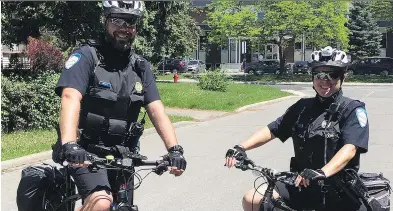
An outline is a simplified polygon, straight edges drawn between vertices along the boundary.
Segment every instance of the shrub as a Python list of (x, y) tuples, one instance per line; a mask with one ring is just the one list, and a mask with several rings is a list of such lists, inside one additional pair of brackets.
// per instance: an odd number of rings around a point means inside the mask
[(27, 55), (30, 60), (31, 68), (32, 73), (40, 73), (50, 71), (52, 70), (56, 72), (60, 71), (64, 63), (64, 58), (62, 52), (58, 49), (49, 43), (47, 43), (29, 36), (28, 40), (27, 51)]
[(18, 80), (4, 76), (1, 79), (1, 116), (2, 132), (11, 132), (21, 130), (54, 128), (58, 121), (60, 102), (59, 97), (53, 92), (60, 74), (46, 74), (29, 81), (24, 81)]
[(219, 70), (215, 70), (217, 71), (210, 71), (205, 74), (203, 74), (200, 78), (198, 85), (200, 88), (204, 90), (217, 91), (225, 92), (229, 83), (229, 79)]

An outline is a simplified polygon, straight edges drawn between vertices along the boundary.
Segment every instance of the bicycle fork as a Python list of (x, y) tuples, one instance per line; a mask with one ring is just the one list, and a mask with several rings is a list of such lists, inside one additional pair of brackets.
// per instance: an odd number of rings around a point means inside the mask
[(124, 181), (126, 182), (119, 185), (119, 189), (114, 197), (114, 202), (111, 207), (111, 211), (139, 211), (138, 206), (133, 204), (134, 188), (134, 179), (132, 175), (132, 179), (129, 181)]
[(269, 184), (264, 196), (262, 202), (260, 209), (260, 211), (271, 211), (275, 208), (277, 208), (281, 209), (285, 211), (297, 211), (293, 209), (286, 205), (285, 204), (282, 200), (276, 199), (275, 200), (273, 196), (273, 192), (275, 185), (275, 183), (270, 183), (272, 184)]

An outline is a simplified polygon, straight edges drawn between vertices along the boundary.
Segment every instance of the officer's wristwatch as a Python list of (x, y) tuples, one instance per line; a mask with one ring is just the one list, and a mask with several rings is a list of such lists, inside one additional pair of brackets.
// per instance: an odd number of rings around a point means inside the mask
[(180, 152), (183, 156), (184, 151), (182, 147), (180, 145), (176, 145), (171, 147), (168, 149), (168, 152)]

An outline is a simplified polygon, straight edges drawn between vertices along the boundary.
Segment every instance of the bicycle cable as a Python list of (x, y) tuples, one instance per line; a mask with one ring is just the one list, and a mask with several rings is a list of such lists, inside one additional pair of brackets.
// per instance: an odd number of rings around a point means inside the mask
[[(266, 177), (262, 175), (258, 177), (254, 180), (254, 187), (255, 191), (253, 195), (252, 202), (253, 202), (255, 197), (256, 193), (258, 193), (263, 197), (264, 197), (264, 193), (260, 193), (259, 190), (259, 188), (263, 185), (267, 183), (266, 179), (264, 178)], [(256, 185), (256, 181), (261, 178), (263, 178), (264, 180), (263, 184), (262, 182), (257, 188)], [(270, 202), (273, 206), (273, 211), (276, 206), (275, 203), (274, 204), (272, 200), (270, 200)], [(254, 204), (255, 203), (251, 203), (251, 210), (254, 210)], [(279, 189), (277, 187), (277, 192), (280, 197), (281, 195)], [(273, 195), (272, 196), (273, 198)]]
[[(255, 210), (254, 209), (254, 202), (253, 204), (255, 196), (257, 192), (262, 195), (263, 198), (265, 196), (259, 192), (258, 189), (263, 185), (267, 183), (266, 180), (265, 180), (263, 175), (262, 175), (258, 177), (254, 180), (254, 187), (255, 191), (252, 198), (251, 205), (251, 211)], [(257, 187), (256, 186), (256, 181), (259, 179), (262, 178), (264, 179), (264, 182)]]

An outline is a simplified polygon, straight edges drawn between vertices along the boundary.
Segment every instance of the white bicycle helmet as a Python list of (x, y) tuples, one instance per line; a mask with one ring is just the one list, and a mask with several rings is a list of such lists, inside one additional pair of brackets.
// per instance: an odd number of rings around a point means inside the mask
[(138, 18), (142, 16), (143, 15), (144, 7), (143, 1), (106, 1), (104, 0), (102, 3), (104, 14), (106, 18), (110, 17), (125, 18)]
[(334, 49), (332, 47), (328, 46), (318, 51), (314, 51), (311, 55), (310, 62), (309, 60), (309, 65), (311, 68), (313, 70), (318, 67), (322, 66), (339, 67), (339, 69), (343, 70), (344, 72), (349, 64), (348, 58), (345, 52), (340, 50)]

